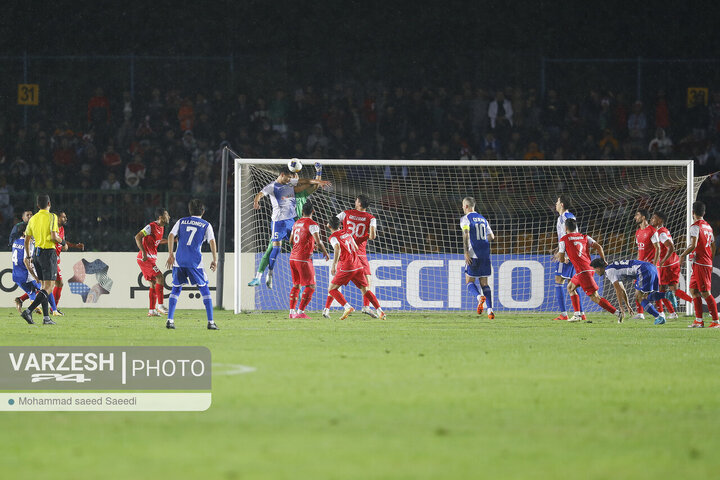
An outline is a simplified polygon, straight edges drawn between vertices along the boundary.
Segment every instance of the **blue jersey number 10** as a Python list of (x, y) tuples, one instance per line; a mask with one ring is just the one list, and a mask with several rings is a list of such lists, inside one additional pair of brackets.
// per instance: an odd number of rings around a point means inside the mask
[(486, 228), (484, 223), (480, 222), (475, 224), (476, 235), (476, 239), (479, 240), (486, 240)]

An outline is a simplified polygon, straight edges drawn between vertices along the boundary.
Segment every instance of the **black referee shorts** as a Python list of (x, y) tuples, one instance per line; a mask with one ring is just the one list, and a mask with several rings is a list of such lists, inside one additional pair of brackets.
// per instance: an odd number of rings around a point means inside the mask
[(55, 249), (46, 249), (36, 248), (35, 254), (33, 258), (33, 264), (38, 278), (42, 281), (54, 281), (57, 276), (57, 255)]

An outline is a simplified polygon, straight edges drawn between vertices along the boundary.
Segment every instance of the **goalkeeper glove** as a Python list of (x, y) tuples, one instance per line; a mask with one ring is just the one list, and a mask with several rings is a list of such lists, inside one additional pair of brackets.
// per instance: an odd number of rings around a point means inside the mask
[(321, 176), (322, 174), (322, 166), (319, 162), (315, 162), (314, 166), (316, 171), (316, 176)]

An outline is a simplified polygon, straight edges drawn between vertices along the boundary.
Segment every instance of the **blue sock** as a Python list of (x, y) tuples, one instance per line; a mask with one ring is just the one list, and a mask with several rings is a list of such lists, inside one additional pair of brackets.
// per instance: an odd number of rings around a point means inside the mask
[(466, 284), (468, 292), (471, 294), (474, 299), (477, 299), (477, 296), (481, 294), (480, 293), (475, 282), (473, 281), (472, 283), (468, 283)]
[(556, 298), (558, 306), (558, 310), (561, 314), (567, 311), (566, 306), (565, 299), (565, 292), (566, 288), (564, 284), (555, 283), (555, 287), (556, 293)]
[(182, 290), (182, 287), (177, 287), (173, 286), (169, 297), (168, 306), (168, 320), (173, 320), (178, 298)]
[(579, 311), (584, 313), (582, 298), (584, 296), (581, 288), (579, 288), (575, 291), (578, 293), (578, 297), (580, 309), (581, 310)]
[(674, 310), (677, 310), (677, 298), (674, 293), (673, 291), (669, 290), (665, 292), (666, 296), (666, 297), (670, 302)]
[(281, 247), (279, 246), (273, 246), (269, 259), (269, 264), (268, 266), (269, 270), (273, 270), (277, 257), (281, 251)]
[(211, 296), (210, 291), (207, 285), (198, 288), (202, 296), (203, 302), (205, 306), (208, 322), (213, 322), (213, 305)]
[(486, 298), (486, 304), (487, 308), (493, 308), (492, 299), (491, 289), (490, 289), (489, 285), (485, 285), (487, 286), (482, 286), (482, 290), (483, 294)]
[(48, 292), (48, 301), (50, 306), (53, 311), (57, 311), (57, 308), (53, 293), (52, 295), (52, 292)]
[(657, 318), (660, 314), (651, 302), (651, 301), (646, 298), (641, 302), (641, 306), (645, 309), (646, 312), (650, 313), (653, 317)]

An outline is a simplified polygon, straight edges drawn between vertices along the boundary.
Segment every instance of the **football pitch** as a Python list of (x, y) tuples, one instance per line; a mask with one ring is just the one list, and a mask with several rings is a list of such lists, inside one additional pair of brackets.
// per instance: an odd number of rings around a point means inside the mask
[(55, 326), (27, 326), (14, 309), (0, 309), (0, 340), (3, 345), (198, 345), (210, 348), (213, 362), (212, 405), (206, 412), (108, 412), (0, 413), (4, 437), (2, 478), (145, 479), (378, 479), (565, 478), (604, 479), (713, 478), (719, 470), (720, 413), (716, 407), (720, 398), (720, 329), (689, 329), (687, 317), (654, 327), (650, 320), (617, 324), (610, 314), (591, 314), (591, 325), (548, 321), (553, 315), (521, 315), (499, 311), (496, 321), (468, 313), (433, 314), (388, 312), (389, 321), (372, 320), (357, 313), (345, 321), (325, 320), (312, 311), (313, 320), (289, 320), (286, 312), (237, 315), (215, 312), (220, 331), (206, 331), (203, 311), (178, 310), (175, 332), (164, 329), (165, 318), (147, 318), (144, 310), (68, 309)]

